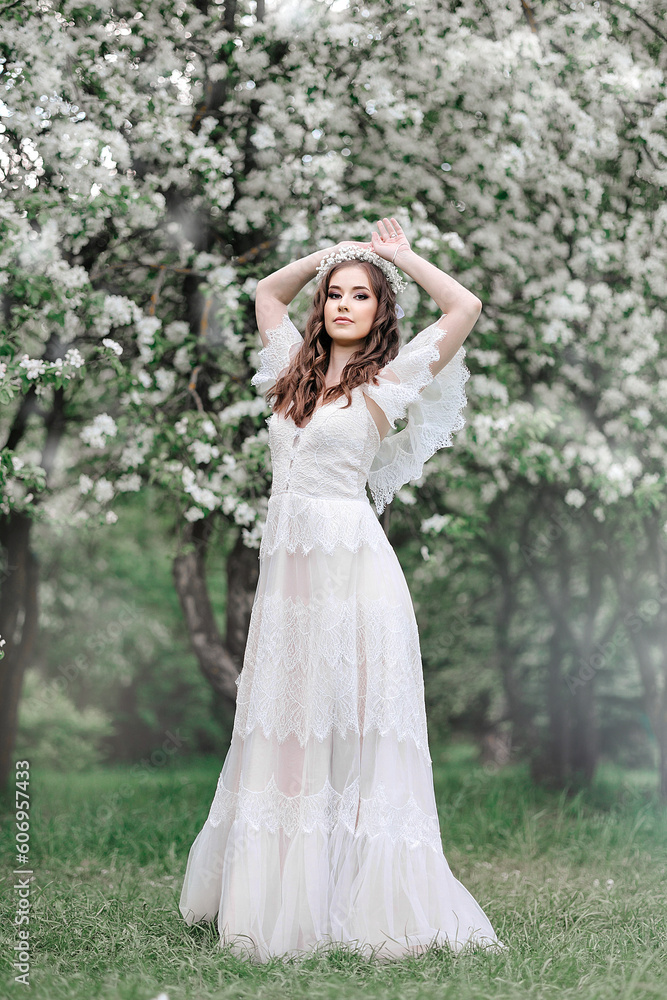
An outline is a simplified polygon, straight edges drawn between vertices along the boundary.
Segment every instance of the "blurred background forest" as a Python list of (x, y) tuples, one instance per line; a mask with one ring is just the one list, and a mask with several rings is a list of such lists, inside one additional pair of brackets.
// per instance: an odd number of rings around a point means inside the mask
[[(4, 4), (0, 45), (0, 170), (6, 195), (0, 209), (1, 342), (0, 347), (0, 636), (0, 778), (4, 784), (16, 755), (50, 768), (81, 771), (100, 761), (159, 767), (174, 755), (223, 755), (229, 742), (270, 479), (265, 406), (250, 384), (259, 346), (252, 298), (257, 279), (289, 260), (343, 239), (366, 239), (376, 217), (395, 213), (417, 251), (452, 273), (484, 300), (484, 312), (468, 341), (467, 426), (381, 518), (406, 572), (420, 626), (431, 740), (473, 739), (492, 765), (525, 760), (534, 781), (558, 788), (589, 784), (601, 760), (650, 771), (667, 799), (667, 349), (666, 345), (667, 15), (659, 2), (511, 2), (503, 0), (349, 0), (99, 3), (39, 1), (31, 6)], [(402, 297), (404, 340), (434, 319), (433, 307), (413, 284)], [(302, 327), (312, 286), (295, 300), (291, 318)]]

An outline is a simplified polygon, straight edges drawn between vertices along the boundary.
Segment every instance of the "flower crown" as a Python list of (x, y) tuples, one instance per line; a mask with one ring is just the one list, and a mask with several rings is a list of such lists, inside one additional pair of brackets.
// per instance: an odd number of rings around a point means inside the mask
[(325, 256), (315, 272), (319, 283), (332, 265), (354, 260), (360, 260), (367, 261), (375, 265), (382, 271), (395, 295), (407, 288), (407, 283), (401, 276), (396, 266), (369, 249), (353, 246)]

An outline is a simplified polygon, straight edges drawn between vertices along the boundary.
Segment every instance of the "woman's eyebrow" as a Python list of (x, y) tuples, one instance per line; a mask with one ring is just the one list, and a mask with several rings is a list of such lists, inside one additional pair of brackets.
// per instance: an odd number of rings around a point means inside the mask
[[(353, 290), (362, 290), (369, 291), (369, 290), (368, 286), (353, 286)], [(330, 290), (335, 288), (340, 290), (340, 286), (339, 286), (335, 284), (331, 284), (329, 287)]]

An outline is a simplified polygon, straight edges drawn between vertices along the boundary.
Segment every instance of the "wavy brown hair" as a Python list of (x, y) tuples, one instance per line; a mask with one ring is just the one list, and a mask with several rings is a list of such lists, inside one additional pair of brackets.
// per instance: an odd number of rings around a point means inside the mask
[[(267, 399), (274, 398), (273, 411), (291, 415), (297, 426), (313, 414), (320, 398), (323, 405), (345, 395), (347, 399), (346, 409), (351, 405), (351, 389), (372, 380), (380, 369), (396, 357), (399, 346), (399, 336), (395, 294), (382, 271), (371, 262), (360, 260), (353, 260), (333, 265), (319, 283), (307, 321), (302, 345), (294, 356), (286, 373), (281, 376), (267, 395)], [(352, 355), (344, 367), (339, 384), (325, 389), (325, 378), (330, 358), (332, 340), (325, 328), (324, 309), (328, 296), (330, 282), (335, 272), (348, 266), (362, 266), (367, 274), (378, 304), (373, 324), (361, 348)]]

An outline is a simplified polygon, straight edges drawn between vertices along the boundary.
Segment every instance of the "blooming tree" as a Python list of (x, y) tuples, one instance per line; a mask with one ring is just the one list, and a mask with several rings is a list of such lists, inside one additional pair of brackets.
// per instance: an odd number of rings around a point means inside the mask
[[(459, 468), (466, 479), (455, 514), (483, 518), (519, 484), (588, 507), (596, 524), (622, 523), (627, 512), (645, 510), (653, 530), (667, 521), (664, 503), (665, 313), (665, 87), (663, 65), (664, 14), (651, 2), (508, 5), (502, 0), (463, 0), (446, 5), (408, 0), (255, 3), (149, 2), (142, 5), (40, 1), (31, 9), (13, 5), (4, 12), (0, 166), (9, 195), (0, 209), (5, 328), (0, 398), (7, 408), (3, 546), (21, 519), (26, 566), (31, 516), (115, 525), (114, 498), (152, 482), (172, 511), (179, 541), (173, 574), (203, 673), (232, 699), (254, 585), (268, 489), (266, 407), (248, 385), (258, 347), (252, 297), (258, 277), (290, 258), (344, 238), (364, 238), (379, 214), (398, 214), (415, 248), (471, 286), (486, 306), (468, 347), (470, 413), (455, 454), (443, 453), (430, 463), (423, 483), (451, 483)], [(236, 581), (224, 639), (216, 627), (207, 593), (203, 556), (216, 520), (239, 533), (232, 555)], [(431, 320), (431, 307), (413, 284), (402, 297), (405, 337)], [(654, 664), (656, 732), (667, 715), (667, 666)], [(593, 682), (576, 696), (584, 722), (593, 720)], [(548, 600), (550, 567), (534, 560), (530, 568)], [(581, 653), (581, 635), (567, 636), (569, 656)], [(24, 662), (29, 642), (25, 645), (2, 662)], [(297, 320), (307, 304), (307, 291), (294, 303)], [(663, 773), (667, 776), (667, 727), (664, 723)], [(420, 494), (409, 488), (402, 494), (405, 507)], [(1, 619), (0, 633), (11, 634), (11, 620)]]

